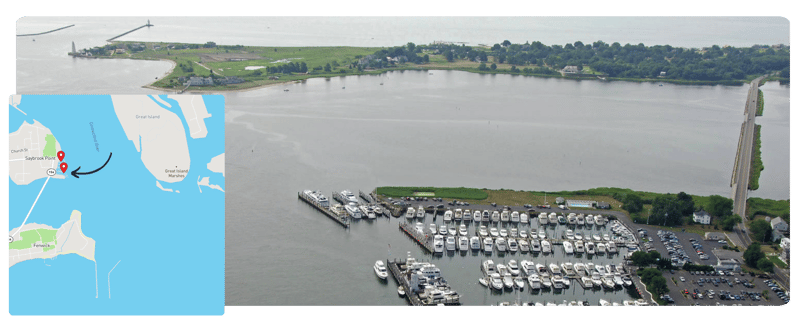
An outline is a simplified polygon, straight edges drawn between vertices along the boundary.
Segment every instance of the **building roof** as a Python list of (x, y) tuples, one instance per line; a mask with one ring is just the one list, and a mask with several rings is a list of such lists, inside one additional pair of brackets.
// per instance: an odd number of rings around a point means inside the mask
[(696, 212), (693, 214), (696, 216), (702, 217), (703, 216), (709, 216), (710, 218), (710, 214), (707, 212), (703, 210), (701, 210)]
[(782, 222), (785, 224), (787, 223), (782, 219), (783, 218), (777, 217), (770, 221), (771, 225), (774, 226)]

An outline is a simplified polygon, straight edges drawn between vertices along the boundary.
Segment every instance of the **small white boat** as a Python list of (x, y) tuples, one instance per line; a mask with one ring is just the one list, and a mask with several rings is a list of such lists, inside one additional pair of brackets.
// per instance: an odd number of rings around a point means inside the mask
[(606, 252), (606, 248), (605, 244), (601, 243), (597, 243), (596, 248), (597, 246), (597, 253), (600, 254), (604, 254)]
[(583, 239), (583, 234), (582, 236), (581, 232), (576, 232), (574, 235), (574, 239), (578, 241), (584, 240)]
[(556, 225), (558, 222), (558, 218), (556, 213), (552, 212), (553, 213), (550, 213), (548, 217), (549, 223), (549, 224), (554, 225)]
[(605, 276), (603, 275), (607, 274), (605, 267), (601, 265), (594, 265), (596, 271), (602, 276)]
[(490, 284), (492, 288), (498, 290), (502, 290), (504, 286), (503, 281), (499, 273), (494, 273), (490, 275)]
[(512, 276), (516, 276), (520, 275), (520, 270), (519, 270), (517, 261), (513, 259), (514, 260), (510, 260), (507, 264), (507, 270)]
[(423, 207), (419, 205), (416, 216), (418, 218), (424, 218), (425, 214), (425, 211)]
[(490, 215), (489, 211), (485, 209), (482, 213), (481, 220), (483, 222), (489, 222), (490, 220)]
[(542, 286), (539, 275), (535, 274), (531, 274), (533, 275), (528, 275), (527, 281), (529, 286), (532, 290), (537, 290), (541, 288)]
[(547, 275), (541, 275), (540, 277), (543, 288), (551, 288), (552, 284), (552, 282), (551, 278)]
[(563, 283), (563, 279), (561, 276), (557, 275), (553, 275), (551, 278), (552, 286), (556, 289), (563, 289), (565, 288), (565, 284)]
[(524, 239), (520, 239), (519, 241), (518, 239), (518, 248), (519, 248), (521, 252), (529, 252), (530, 250), (529, 244)]
[(488, 259), (488, 260), (483, 261), (481, 265), (481, 269), (484, 274), (485, 277), (490, 277), (492, 273), (496, 273), (496, 266), (494, 262), (492, 260)]
[(518, 233), (518, 237), (525, 239), (528, 237), (528, 233), (524, 230), (520, 230)]
[(562, 282), (566, 288), (570, 287), (571, 282), (569, 277), (567, 276), (563, 276), (562, 278)]
[(538, 216), (538, 221), (540, 225), (547, 225), (548, 223), (548, 214), (544, 212), (541, 212)]
[(440, 225), (438, 231), (439, 234), (442, 235), (447, 235), (448, 233), (447, 226), (443, 225)]
[(573, 254), (574, 252), (574, 248), (571, 242), (567, 241), (563, 241), (563, 247), (566, 254)]
[(513, 223), (518, 223), (520, 220), (520, 216), (519, 212), (515, 211), (513, 211), (510, 216), (512, 224)]
[(438, 234), (437, 233), (437, 228), (436, 224), (433, 224), (433, 223), (429, 225), (429, 229), (431, 234), (434, 235)]
[(416, 222), (415, 225), (415, 231), (416, 231), (423, 234), (425, 233), (423, 229), (424, 229), (424, 224), (421, 222)]
[(541, 229), (540, 230), (538, 234), (538, 237), (541, 239), (545, 240), (547, 237), (545, 230)]
[(633, 283), (629, 274), (625, 274), (621, 276), (622, 282), (623, 280), (624, 285), (629, 286), (631, 286)]
[(512, 289), (514, 285), (514, 281), (512, 275), (508, 273), (504, 273), (502, 276), (504, 287), (508, 289)]
[(577, 223), (577, 218), (575, 213), (570, 213), (569, 215), (568, 213), (567, 220), (569, 225), (576, 225)]
[(600, 306), (611, 306), (611, 303), (603, 299), (600, 299), (599, 304), (600, 302)]
[(501, 228), (499, 231), (500, 238), (501, 237), (507, 237), (509, 236), (509, 232), (504, 228)]
[(518, 230), (515, 228), (510, 228), (508, 236), (511, 237), (515, 238), (518, 237)]
[(446, 250), (451, 251), (455, 251), (456, 249), (456, 241), (454, 236), (448, 236), (446, 239), (445, 246)]
[(481, 249), (481, 242), (479, 237), (478, 236), (474, 236), (469, 239), (470, 248), (471, 250), (476, 251)]
[(461, 224), (459, 228), (459, 234), (462, 236), (466, 236), (468, 233), (466, 225), (462, 224)]
[(404, 286), (399, 286), (398, 289), (398, 295), (401, 296), (405, 296), (405, 291), (403, 287)]
[(573, 230), (569, 229), (566, 229), (565, 233), (565, 237), (566, 239), (573, 240), (574, 238), (574, 234)]
[(602, 285), (603, 281), (600, 274), (598, 273), (599, 272), (593, 271), (591, 275), (591, 279), (594, 285), (598, 287)]
[(439, 253), (443, 252), (444, 248), (444, 237), (441, 235), (435, 235), (434, 238), (434, 252)]
[(552, 251), (552, 247), (551, 243), (546, 240), (542, 240), (541, 243), (542, 252), (545, 253), (551, 253)]
[(505, 253), (507, 250), (506, 240), (504, 238), (500, 237), (499, 237), (495, 239), (495, 242), (496, 248), (499, 253)]
[(594, 284), (593, 283), (591, 278), (586, 276), (584, 276), (581, 278), (583, 287), (587, 289), (588, 288), (592, 288)]
[(593, 225), (594, 223), (594, 219), (593, 215), (589, 214), (585, 217), (585, 223), (588, 225)]
[(483, 278), (480, 278), (479, 281), (480, 284), (486, 287), (489, 287), (489, 284), (487, 280)]
[(498, 223), (500, 220), (500, 214), (497, 210), (493, 212), (491, 216), (491, 221), (495, 223)]
[(547, 276), (550, 274), (547, 269), (546, 266), (539, 262), (534, 265), (536, 265), (536, 269), (539, 275)]
[(375, 262), (374, 269), (376, 276), (381, 279), (386, 280), (388, 276), (388, 273), (385, 264), (380, 260), (379, 260)]
[(536, 268), (535, 267), (534, 262), (527, 260), (523, 260), (520, 262), (521, 270), (523, 271), (524, 275), (528, 276), (532, 275), (537, 274)]
[(472, 217), (471, 213), (469, 209), (465, 209), (463, 213), (462, 220), (465, 221), (469, 221), (473, 218)]
[(457, 233), (456, 227), (452, 226), (448, 227), (448, 232), (450, 235), (455, 236)]
[(601, 241), (601, 237), (598, 233), (594, 233), (592, 236), (593, 240), (596, 241)]
[(576, 240), (575, 243), (575, 252), (579, 254), (584, 254), (585, 252), (584, 246), (584, 242), (580, 240)]
[(504, 222), (509, 222), (510, 220), (510, 212), (507, 210), (503, 210), (501, 213), (501, 221)]
[(465, 236), (460, 236), (459, 239), (459, 245), (458, 247), (460, 251), (467, 251), (469, 248), (469, 239)]
[(516, 239), (512, 238), (508, 238), (507, 241), (508, 248), (510, 252), (517, 252), (518, 250), (518, 245)]
[(618, 249), (615, 243), (616, 242), (610, 241), (607, 244), (607, 252), (613, 254), (618, 252)]
[(478, 227), (478, 235), (483, 238), (488, 236), (487, 226), (481, 225)]
[(563, 270), (564, 275), (574, 275), (575, 273), (573, 265), (571, 262), (561, 263), (562, 272)]
[(404, 218), (411, 219), (415, 218), (415, 216), (416, 210), (412, 207), (408, 207), (407, 211)]
[(595, 223), (597, 226), (601, 226), (605, 224), (604, 219), (605, 218), (601, 215), (596, 215), (594, 219)]
[(622, 277), (621, 279), (621, 274), (617, 273), (613, 274), (613, 281), (614, 281), (616, 285), (621, 286), (625, 285), (624, 284)]
[(583, 263), (576, 263), (572, 266), (574, 266), (574, 270), (578, 276), (587, 276), (585, 266)]
[(604, 235), (603, 233), (602, 239), (605, 241), (610, 241), (611, 239), (610, 240), (610, 235), (606, 233)]
[(494, 248), (494, 243), (492, 238), (490, 237), (485, 237), (483, 240), (483, 249), (485, 253), (492, 253)]
[(522, 289), (525, 287), (525, 283), (522, 277), (521, 276), (517, 276), (513, 278), (514, 282), (514, 283), (517, 288)]
[(477, 222), (481, 222), (481, 212), (477, 210), (473, 212), (473, 221)]
[(541, 248), (540, 243), (537, 239), (531, 239), (530, 242), (530, 248), (531, 252), (536, 253), (537, 253), (541, 252)]
[(567, 221), (565, 217), (561, 214), (559, 214), (558, 217), (558, 222), (560, 225), (564, 225), (567, 224)]
[(585, 245), (586, 251), (588, 255), (595, 255), (595, 245), (591, 242), (586, 242)]
[(521, 213), (520, 216), (520, 223), (523, 224), (528, 224), (529, 222), (529, 215), (526, 213)]
[(453, 212), (450, 210), (446, 210), (443, 215), (443, 221), (445, 222), (449, 222), (453, 220)]
[(493, 237), (499, 237), (499, 233), (497, 228), (495, 227), (490, 227), (489, 232), (490, 236)]
[(529, 237), (533, 239), (538, 239), (538, 232), (536, 228), (531, 228), (529, 232)]

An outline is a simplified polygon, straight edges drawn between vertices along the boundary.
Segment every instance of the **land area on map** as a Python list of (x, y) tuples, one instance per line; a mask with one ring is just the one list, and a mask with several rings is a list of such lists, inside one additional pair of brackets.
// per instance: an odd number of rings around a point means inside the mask
[(59, 166), (59, 161), (57, 157), (57, 153), (61, 148), (60, 144), (49, 129), (34, 119), (33, 123), (28, 123), (24, 121), (16, 131), (9, 134), (9, 175), (12, 181), (18, 185), (26, 185), (38, 179), (49, 177), (64, 179), (64, 175), (60, 174), (56, 174), (56, 170)]
[(26, 260), (39, 259), (49, 259), (61, 255), (76, 254), (89, 260), (95, 261), (95, 240), (84, 235), (81, 229), (81, 212), (74, 210), (67, 221), (58, 228), (36, 223), (29, 223), (9, 231), (10, 240), (9, 247), (9, 267)]
[(240, 90), (303, 80), (316, 77), (333, 77), (351, 75), (371, 75), (393, 70), (426, 70), (433, 69), (458, 70), (479, 73), (571, 78), (576, 79), (644, 81), (688, 84), (716, 84), (741, 85), (762, 74), (776, 74), (770, 80), (789, 81), (789, 45), (758, 45), (746, 48), (723, 46), (688, 48), (656, 45), (607, 43), (600, 41), (587, 44), (578, 41), (564, 45), (545, 45), (537, 41), (514, 45), (506, 40), (494, 45), (435, 42), (427, 45), (410, 43), (393, 47), (280, 47), (221, 45), (211, 42), (196, 44), (161, 42), (114, 41), (109, 44), (69, 53), (75, 57), (165, 60), (173, 62), (173, 69), (148, 87), (171, 91), (207, 91)]

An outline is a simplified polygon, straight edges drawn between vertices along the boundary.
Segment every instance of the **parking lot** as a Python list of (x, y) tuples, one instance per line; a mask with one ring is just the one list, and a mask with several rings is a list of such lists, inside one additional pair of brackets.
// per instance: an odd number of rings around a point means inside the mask
[[(689, 257), (692, 264), (703, 265), (717, 265), (717, 260), (715, 255), (712, 249), (721, 249), (722, 245), (718, 242), (705, 240), (699, 234), (687, 232), (673, 232), (677, 238), (682, 249)], [(647, 231), (647, 238), (651, 238), (652, 242), (640, 243), (644, 250), (647, 243), (660, 253), (662, 257), (668, 258), (672, 257), (663, 242), (657, 233), (659, 229), (643, 225), (635, 225)], [(695, 249), (691, 241), (692, 238), (703, 247), (701, 249), (709, 259), (701, 259)]]
[[(738, 274), (721, 276), (717, 275), (699, 274), (678, 269), (673, 275), (668, 271), (664, 272), (670, 290), (669, 295), (674, 301), (673, 305), (683, 306), (694, 305), (703, 305), (707, 306), (720, 305), (738, 305), (747, 306), (770, 305), (784, 305), (785, 303), (761, 278), (753, 277), (748, 274), (743, 275)], [(767, 289), (769, 301), (759, 295)], [(743, 284), (744, 280), (748, 282), (751, 287)], [(759, 294), (758, 298), (753, 300), (754, 294)], [(702, 287), (699, 283), (702, 278)], [(714, 284), (714, 280), (719, 281)]]

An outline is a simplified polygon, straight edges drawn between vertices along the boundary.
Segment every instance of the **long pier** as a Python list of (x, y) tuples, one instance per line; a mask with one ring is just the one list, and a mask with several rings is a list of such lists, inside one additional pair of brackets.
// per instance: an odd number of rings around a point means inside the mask
[(153, 26), (149, 21), (147, 24), (143, 25), (118, 35), (106, 40), (108, 42), (110, 42), (116, 39), (121, 37), (145, 27), (149, 27)]
[(424, 235), (416, 231), (414, 227), (405, 222), (399, 222), (399, 228), (410, 237), (413, 239), (422, 247), (429, 253), (434, 253), (433, 244), (433, 236)]
[(67, 26), (44, 32), (39, 33), (29, 34), (16, 35), (17, 37), (32, 36), (42, 35), (54, 32), (65, 29), (75, 26), (74, 24)]
[(350, 220), (348, 216), (336, 214), (333, 211), (311, 201), (306, 198), (303, 193), (298, 193), (298, 198), (304, 201), (340, 224), (346, 228), (349, 228)]

